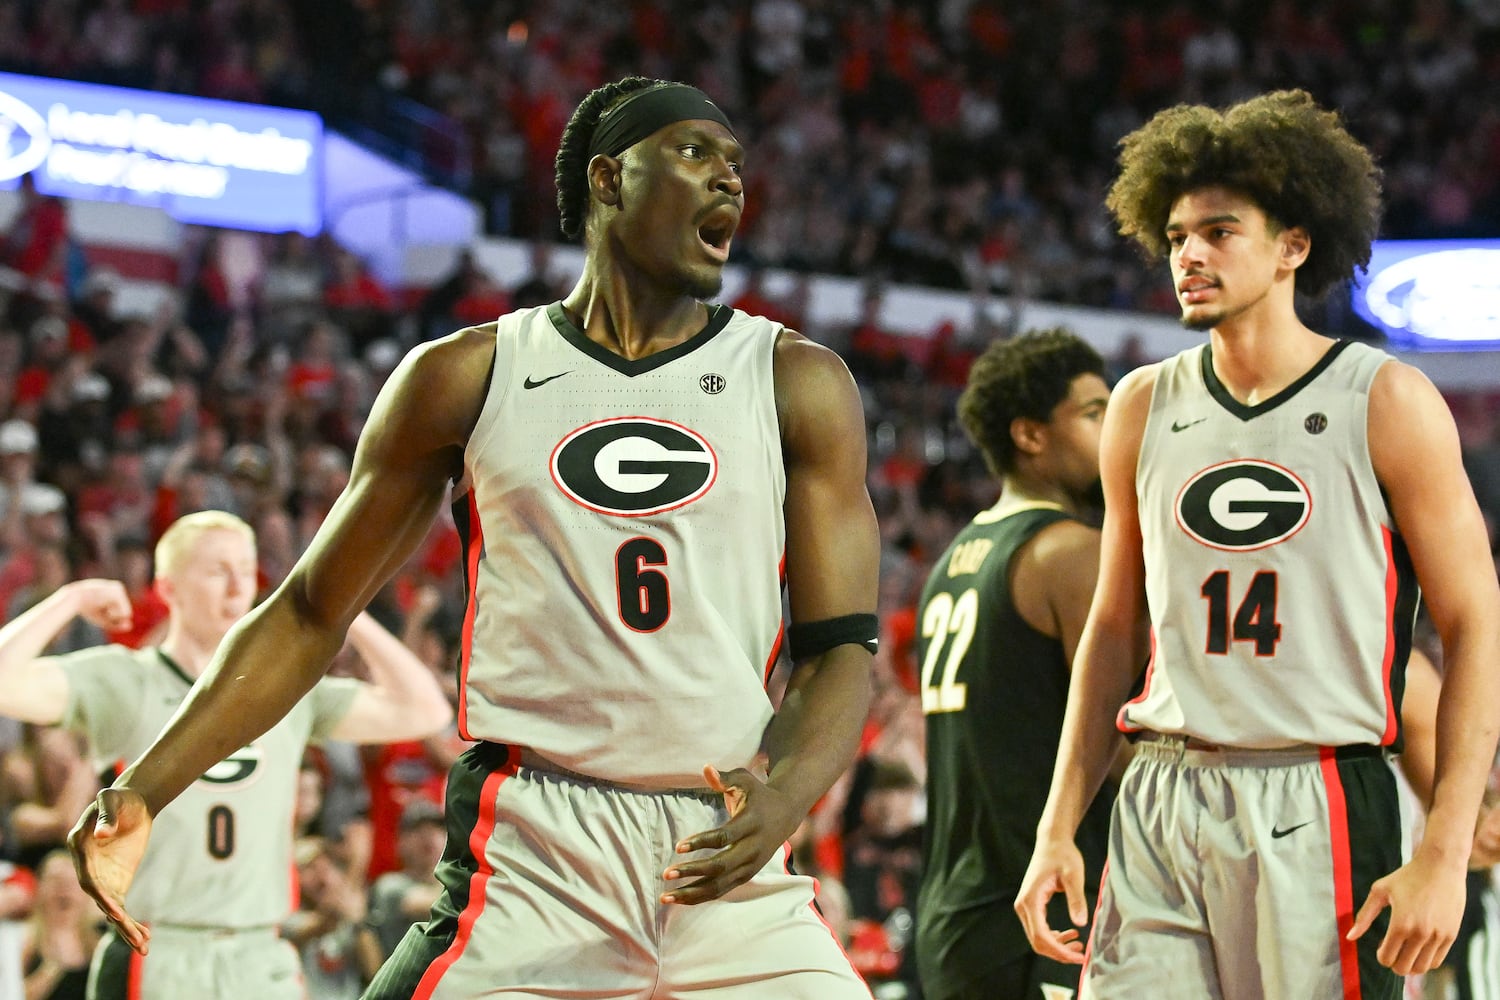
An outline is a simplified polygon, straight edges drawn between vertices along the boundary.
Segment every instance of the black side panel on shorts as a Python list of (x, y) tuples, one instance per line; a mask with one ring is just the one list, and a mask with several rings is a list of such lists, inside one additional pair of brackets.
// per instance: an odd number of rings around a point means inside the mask
[[(1354, 912), (1358, 913), (1375, 881), (1396, 870), (1401, 864), (1401, 822), (1396, 784), (1388, 763), (1378, 755), (1337, 760), (1338, 775), (1343, 787), (1347, 816)], [(1357, 943), (1360, 983), (1360, 997), (1364, 1000), (1400, 1000), (1403, 992), (1402, 979), (1377, 961), (1376, 954), (1389, 926), (1389, 909), (1383, 911)]]
[(468, 905), (471, 880), (479, 865), (470, 852), (470, 839), (480, 820), (480, 794), (489, 775), (507, 762), (509, 747), (480, 742), (463, 753), (450, 771), (445, 800), (447, 843), (435, 873), (444, 889), (435, 903), (429, 921), (413, 925), (362, 995), (362, 1000), (410, 1000), (428, 967), (452, 946), (458, 927), (458, 919)]
[(129, 989), (133, 951), (126, 941), (111, 930), (106, 936), (103, 952), (99, 960), (98, 974), (91, 1000), (132, 1000)]

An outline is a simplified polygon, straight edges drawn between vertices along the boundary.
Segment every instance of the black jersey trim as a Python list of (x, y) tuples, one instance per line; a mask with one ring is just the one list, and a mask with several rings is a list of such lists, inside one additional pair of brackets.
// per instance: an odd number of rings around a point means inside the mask
[(1331, 365), (1334, 361), (1354, 341), (1338, 340), (1306, 373), (1272, 397), (1254, 405), (1245, 404), (1236, 399), (1214, 372), (1212, 361), (1212, 344), (1206, 344), (1200, 358), (1201, 374), (1210, 396), (1231, 414), (1244, 422), (1268, 412), (1289, 401)]
[(547, 315), (560, 335), (576, 348), (591, 358), (624, 375), (631, 377), (652, 371), (700, 348), (726, 327), (734, 311), (728, 306), (708, 304), (709, 315), (707, 323), (700, 331), (681, 343), (642, 358), (634, 359), (624, 358), (588, 338), (570, 319), (559, 301), (547, 306)]
[(160, 647), (156, 647), (155, 651), (162, 662), (168, 669), (191, 688), (195, 683), (195, 679), (188, 675), (180, 665)]

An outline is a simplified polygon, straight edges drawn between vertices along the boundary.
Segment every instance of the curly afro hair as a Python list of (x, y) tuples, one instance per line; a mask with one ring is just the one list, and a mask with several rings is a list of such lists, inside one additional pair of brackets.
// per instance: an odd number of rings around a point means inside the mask
[(1337, 114), (1320, 108), (1304, 90), (1285, 90), (1262, 95), (1220, 111), (1203, 105), (1178, 105), (1160, 112), (1120, 142), (1119, 173), (1105, 200), (1123, 235), (1132, 238), (1153, 258), (1164, 258), (1170, 250), (1164, 231), (1172, 205), (1184, 192), (1219, 185), (1243, 194), (1258, 204), (1275, 227), (1303, 227), (1311, 238), (1311, 251), (1297, 274), (1297, 291), (1316, 296), (1367, 266), (1380, 218), (1381, 173), (1367, 149), (1347, 132)]
[(587, 217), (589, 196), (586, 173), (589, 159), (588, 150), (595, 129), (603, 114), (634, 92), (669, 82), (638, 76), (630, 76), (596, 88), (583, 98), (573, 112), (564, 130), (554, 162), (556, 195), (560, 229), (566, 237), (576, 239), (582, 235)]
[(1094, 374), (1106, 379), (1105, 361), (1093, 347), (1070, 331), (1061, 327), (1030, 331), (1012, 339), (992, 343), (971, 366), (967, 385), (958, 402), (957, 415), (966, 434), (981, 451), (990, 470), (1001, 479), (1013, 470), (1016, 452), (1010, 426), (1017, 417), (1047, 422), (1056, 406), (1067, 398), (1073, 381), (1080, 375)]

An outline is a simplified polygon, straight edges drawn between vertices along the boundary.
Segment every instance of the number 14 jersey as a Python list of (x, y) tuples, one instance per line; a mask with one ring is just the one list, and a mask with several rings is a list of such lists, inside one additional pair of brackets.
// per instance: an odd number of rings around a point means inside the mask
[(528, 746), (559, 765), (600, 779), (650, 787), (702, 786), (705, 763), (728, 769), (751, 764), (773, 711), (764, 686), (781, 638), (784, 472), (771, 364), (779, 325), (726, 307), (710, 306), (707, 326), (682, 344), (637, 360), (625, 359), (590, 341), (556, 304), (507, 314), (497, 323), (495, 363), (488, 395), (464, 455), (470, 492), (457, 498), (454, 515), (465, 541), (469, 600), (461, 675), (460, 731), (468, 738)]
[(1215, 376), (1209, 345), (1190, 349), (1160, 364), (1137, 466), (1137, 492), (1154, 647), (1143, 693), (1120, 710), (1120, 729), (1187, 734), (1218, 744), (1260, 749), (1295, 745), (1398, 744), (1400, 699), (1418, 597), (1415, 577), (1372, 468), (1367, 438), (1368, 391), (1387, 354), (1362, 344), (1338, 341), (1307, 374), (1270, 399), (1251, 407), (1236, 400)]

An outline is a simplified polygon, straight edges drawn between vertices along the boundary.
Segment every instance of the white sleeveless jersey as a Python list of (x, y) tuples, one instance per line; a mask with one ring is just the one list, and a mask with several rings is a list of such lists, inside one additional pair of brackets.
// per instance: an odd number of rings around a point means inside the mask
[(1186, 734), (1219, 744), (1261, 749), (1293, 745), (1396, 744), (1404, 671), (1418, 599), (1415, 577), (1373, 471), (1367, 440), (1368, 389), (1388, 354), (1362, 344), (1340, 341), (1305, 376), (1271, 399), (1250, 407), (1235, 400), (1214, 375), (1207, 344), (1163, 361), (1157, 375), (1137, 469), (1137, 490), (1153, 648), (1143, 693), (1120, 711), (1120, 729)]
[[(154, 817), (150, 842), (124, 903), (133, 916), (148, 923), (211, 928), (245, 928), (277, 926), (294, 908), (293, 829), (298, 772), (307, 743), (321, 741), (346, 714), (359, 686), (353, 679), (324, 678), (265, 734), (210, 769)], [(69, 680), (69, 701), (61, 724), (87, 738), (97, 766), (104, 769), (133, 761), (148, 749), (190, 691), (193, 680), (156, 648), (136, 650), (111, 644), (56, 658)]]
[(467, 738), (527, 746), (567, 769), (611, 781), (653, 787), (700, 786), (705, 763), (728, 769), (751, 764), (773, 712), (764, 684), (781, 641), (784, 473), (771, 356), (781, 326), (726, 307), (712, 307), (709, 325), (681, 345), (639, 360), (627, 360), (589, 341), (555, 304), (508, 314), (498, 322), (496, 356), (487, 398), (466, 450), (467, 496), (458, 497), (454, 515), (464, 537), (469, 598), (461, 670), (460, 729)]

